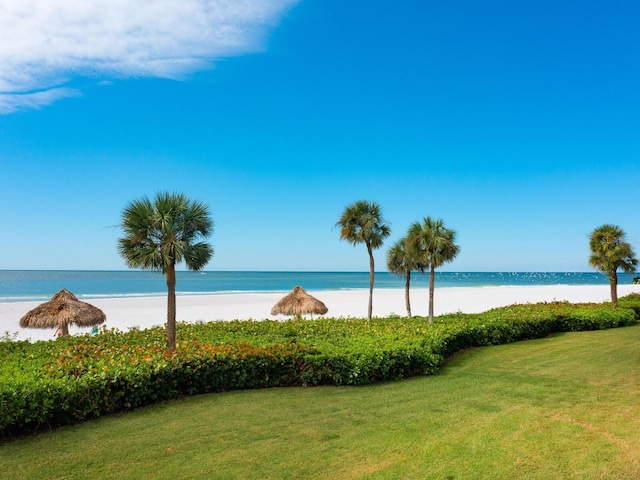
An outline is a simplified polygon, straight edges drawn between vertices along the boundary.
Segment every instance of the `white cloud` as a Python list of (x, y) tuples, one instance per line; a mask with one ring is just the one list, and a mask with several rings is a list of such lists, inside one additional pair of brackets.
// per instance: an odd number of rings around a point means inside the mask
[(69, 88), (52, 88), (50, 89), (31, 93), (21, 94), (20, 93), (4, 94), (0, 93), (0, 114), (5, 114), (30, 109), (38, 109), (41, 107), (49, 105), (62, 98), (75, 96), (79, 96), (82, 94), (77, 90)]
[(64, 86), (76, 76), (95, 78), (99, 81), (127, 77), (150, 77), (179, 78), (191, 72), (210, 66), (215, 59), (258, 50), (265, 30), (274, 25), (282, 14), (298, 0), (29, 0), (0, 0), (0, 114), (47, 105), (60, 98), (78, 93)]

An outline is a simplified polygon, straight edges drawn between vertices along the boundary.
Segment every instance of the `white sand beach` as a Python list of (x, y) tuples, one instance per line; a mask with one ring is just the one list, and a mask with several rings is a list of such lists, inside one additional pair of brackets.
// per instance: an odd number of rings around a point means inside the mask
[[(602, 302), (610, 299), (609, 285), (581, 286), (552, 285), (546, 286), (449, 287), (436, 289), (434, 310), (436, 315), (453, 312), (476, 313), (497, 307), (520, 303), (533, 303), (549, 301)], [(288, 317), (270, 315), (271, 308), (286, 293), (239, 293), (233, 294), (177, 296), (177, 320), (187, 322), (242, 319), (284, 319)], [(163, 324), (166, 320), (166, 297), (129, 297), (125, 298), (114, 298), (82, 299), (103, 310), (107, 317), (105, 326), (125, 331), (133, 327), (146, 328)], [(368, 289), (355, 290), (311, 291), (307, 292), (322, 300), (329, 309), (328, 317), (365, 317), (367, 312)], [(0, 303), (0, 332), (18, 333), (17, 339), (48, 340), (54, 337), (54, 329), (22, 329), (19, 325), (20, 318), (29, 311), (39, 305), (39, 301)], [(403, 289), (374, 289), (373, 308), (374, 316), (385, 316), (394, 313), (402, 316), (406, 315)], [(412, 314), (424, 316), (428, 313), (428, 289), (411, 289)], [(640, 285), (620, 285), (617, 292), (620, 297), (632, 292), (640, 292)], [(87, 333), (88, 329), (70, 327), (70, 334)]]

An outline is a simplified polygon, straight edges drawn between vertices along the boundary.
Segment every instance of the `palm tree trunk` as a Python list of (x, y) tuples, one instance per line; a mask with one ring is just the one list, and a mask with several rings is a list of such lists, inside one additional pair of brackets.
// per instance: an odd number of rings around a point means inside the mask
[(405, 294), (405, 300), (408, 319), (412, 317), (411, 311), (410, 300), (410, 287), (411, 273), (410, 271), (406, 273)]
[(168, 289), (168, 299), (167, 316), (166, 331), (167, 351), (172, 352), (176, 350), (176, 293), (175, 289), (176, 283), (175, 264), (172, 262), (166, 272), (166, 282)]
[(428, 313), (429, 317), (429, 323), (432, 324), (434, 320), (434, 297), (435, 275), (435, 267), (432, 262), (430, 267), (429, 288), (429, 309)]
[(616, 269), (609, 273), (609, 277), (611, 294), (612, 306), (613, 308), (617, 308), (617, 303), (618, 299), (617, 294), (617, 285), (618, 281)]
[(369, 256), (370, 270), (370, 279), (369, 292), (368, 315), (368, 320), (371, 321), (372, 317), (372, 301), (374, 282), (374, 259), (370, 243), (366, 243)]

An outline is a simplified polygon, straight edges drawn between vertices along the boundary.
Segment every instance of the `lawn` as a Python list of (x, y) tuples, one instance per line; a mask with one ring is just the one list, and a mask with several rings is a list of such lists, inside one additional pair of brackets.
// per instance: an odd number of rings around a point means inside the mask
[(363, 478), (388, 479), (640, 479), (640, 352), (640, 325), (600, 331), (558, 334), (542, 339), (467, 350), (452, 357), (438, 375), (357, 387), (276, 388), (201, 395), (109, 417), (0, 445), (0, 478), (25, 479), (162, 479), (166, 478), (261, 479), (340, 479)]

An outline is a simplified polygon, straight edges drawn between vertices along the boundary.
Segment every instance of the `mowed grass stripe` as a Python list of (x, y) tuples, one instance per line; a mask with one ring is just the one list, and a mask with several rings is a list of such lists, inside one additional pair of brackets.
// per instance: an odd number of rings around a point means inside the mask
[(601, 331), (559, 334), (545, 339), (468, 350), (453, 357), (438, 375), (362, 387), (289, 388), (233, 392), (188, 398), (51, 432), (0, 446), (0, 478), (33, 479), (136, 479), (143, 478), (286, 479), (297, 478), (330, 479), (344, 478), (417, 479), (640, 479), (640, 326)]

